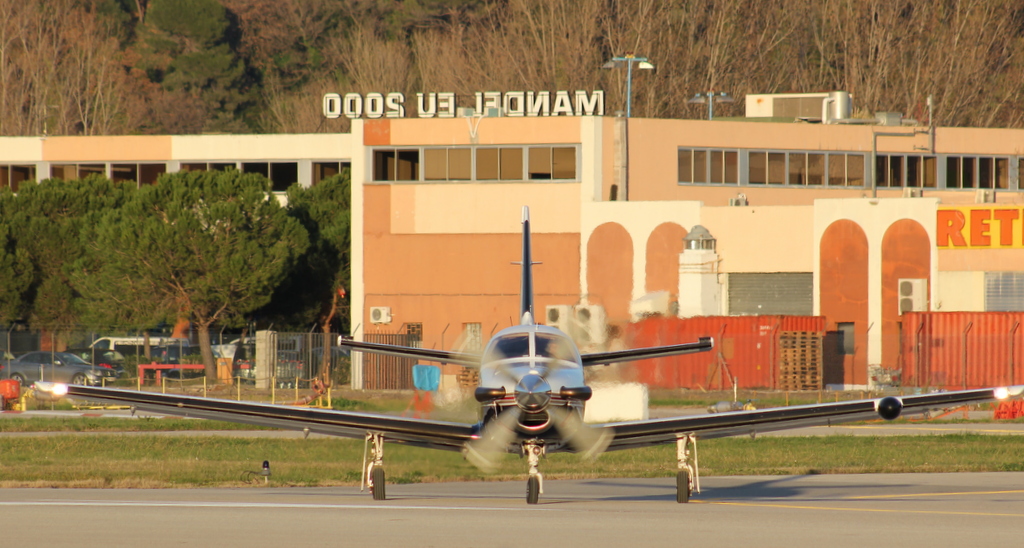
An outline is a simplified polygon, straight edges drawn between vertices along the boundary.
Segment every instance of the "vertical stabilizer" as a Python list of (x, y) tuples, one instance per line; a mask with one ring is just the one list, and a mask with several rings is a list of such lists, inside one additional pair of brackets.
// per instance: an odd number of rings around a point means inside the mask
[(524, 205), (522, 217), (523, 228), (522, 259), (521, 266), (522, 270), (521, 291), (521, 301), (520, 312), (521, 324), (534, 324), (534, 309), (532, 275), (531, 238), (530, 228), (529, 207)]

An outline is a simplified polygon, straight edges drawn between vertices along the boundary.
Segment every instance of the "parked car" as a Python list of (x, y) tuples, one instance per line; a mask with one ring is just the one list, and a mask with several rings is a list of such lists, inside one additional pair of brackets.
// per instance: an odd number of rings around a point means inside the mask
[(111, 381), (117, 379), (117, 373), (111, 368), (96, 366), (70, 353), (63, 352), (33, 351), (23, 355), (10, 362), (10, 367), (5, 376), (18, 381), (23, 386), (38, 381), (60, 382), (73, 384), (92, 385), (100, 385), (104, 379)]
[(87, 348), (70, 348), (64, 351), (71, 354), (85, 361), (100, 367), (107, 367), (114, 370), (119, 378), (125, 374), (125, 356), (116, 350), (99, 349), (86, 347)]

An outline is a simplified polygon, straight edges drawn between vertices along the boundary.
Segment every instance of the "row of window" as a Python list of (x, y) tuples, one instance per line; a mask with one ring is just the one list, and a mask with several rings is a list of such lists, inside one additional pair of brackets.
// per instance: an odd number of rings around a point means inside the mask
[[(770, 185), (803, 186), (868, 187), (872, 183), (864, 177), (871, 157), (863, 153), (710, 149), (678, 149), (678, 181), (685, 184)], [(877, 187), (882, 188), (1009, 189), (1018, 189), (1014, 182), (1024, 170), (1024, 157), (1012, 157), (945, 155), (932, 156), (909, 154), (877, 154), (874, 174)], [(1017, 168), (1017, 175), (1011, 173), (1011, 166)]]
[[(76, 163), (72, 164), (50, 164), (50, 177), (66, 180), (82, 179), (94, 174), (105, 176), (116, 182), (136, 182), (141, 185), (155, 184), (159, 176), (167, 172), (167, 163)], [(236, 169), (246, 173), (258, 173), (271, 180), (273, 191), (283, 192), (292, 184), (300, 181), (298, 162), (181, 162), (180, 171), (220, 171)], [(37, 180), (36, 165), (0, 165), (0, 188), (9, 187), (16, 193), (23, 181)], [(314, 185), (327, 178), (336, 175), (349, 166), (349, 162), (313, 162), (310, 183)]]
[(577, 180), (577, 147), (558, 147), (554, 146), (520, 147), (440, 147), (397, 149), (374, 149), (373, 154), (373, 181), (512, 181), (535, 180)]

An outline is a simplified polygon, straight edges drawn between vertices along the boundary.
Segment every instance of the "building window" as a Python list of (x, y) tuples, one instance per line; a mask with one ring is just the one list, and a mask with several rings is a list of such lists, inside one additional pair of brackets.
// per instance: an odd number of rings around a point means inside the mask
[(837, 322), (837, 329), (839, 333), (839, 343), (838, 354), (843, 355), (854, 355), (856, 350), (855, 337), (855, 324), (852, 322)]
[(373, 181), (414, 181), (419, 180), (420, 151), (416, 149), (409, 150), (374, 150), (373, 155)]
[(857, 154), (829, 153), (827, 157), (829, 178), (828, 182), (829, 186), (864, 186), (864, 163), (865, 159), (864, 155)]
[(824, 155), (819, 153), (791, 152), (789, 155), (788, 184), (802, 186), (813, 185), (820, 186), (823, 184), (824, 172)]
[(180, 171), (225, 171), (237, 169), (236, 163), (232, 162), (213, 162), (209, 163), (201, 162), (193, 162), (189, 163), (180, 163)]
[(150, 185), (155, 184), (160, 175), (166, 173), (166, 164), (111, 164), (111, 179), (115, 182), (134, 182), (140, 185)]
[(476, 180), (523, 180), (523, 149), (518, 147), (505, 147), (501, 148), (476, 148)]
[(9, 187), (14, 193), (18, 192), (21, 183), (27, 181), (36, 179), (36, 169), (34, 165), (0, 165), (0, 188)]
[(472, 150), (468, 148), (429, 148), (424, 150), (423, 157), (424, 169), (424, 180), (431, 181), (458, 180), (470, 180), (472, 176)]
[(678, 149), (678, 182), (684, 183), (739, 184), (738, 150), (731, 150)]
[(270, 164), (270, 177), (272, 191), (277, 192), (285, 192), (289, 186), (298, 182), (298, 164), (295, 162), (275, 162)]
[(530, 180), (576, 180), (576, 149), (572, 147), (529, 147), (528, 152), (528, 175)]
[(342, 170), (350, 168), (350, 163), (346, 162), (313, 162), (313, 166), (312, 184), (315, 185), (326, 179), (340, 174)]

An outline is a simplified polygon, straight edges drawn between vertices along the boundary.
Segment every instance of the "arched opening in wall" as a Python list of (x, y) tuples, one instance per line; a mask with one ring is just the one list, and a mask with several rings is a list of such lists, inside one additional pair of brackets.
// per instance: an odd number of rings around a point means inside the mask
[(684, 247), (683, 239), (689, 233), (686, 229), (675, 223), (668, 222), (660, 225), (654, 229), (647, 240), (646, 249), (646, 268), (645, 292), (668, 291), (670, 296), (670, 301), (676, 301), (679, 289), (679, 257)]
[[(917, 280), (916, 284), (919, 292), (923, 292), (923, 304), (909, 309), (904, 305), (905, 311), (915, 311), (914, 308), (921, 308), (923, 312), (929, 309), (928, 298), (930, 283), (931, 242), (925, 229), (920, 223), (909, 219), (902, 219), (892, 224), (885, 232), (882, 242), (882, 286), (881, 291), (882, 307), (882, 367), (889, 369), (903, 369), (903, 360), (900, 355), (901, 321), (900, 289), (901, 281)], [(903, 284), (909, 287), (914, 284)]]
[(630, 321), (629, 306), (632, 296), (632, 280), (633, 244), (630, 236), (623, 226), (616, 223), (606, 223), (597, 227), (590, 235), (587, 245), (587, 298), (590, 304), (597, 304), (604, 307), (608, 322), (622, 324)]
[(826, 334), (823, 346), (823, 384), (867, 384), (867, 342), (868, 320), (868, 241), (864, 230), (855, 222), (845, 219), (834, 221), (824, 232), (819, 243), (819, 280), (820, 312), (826, 319)]

